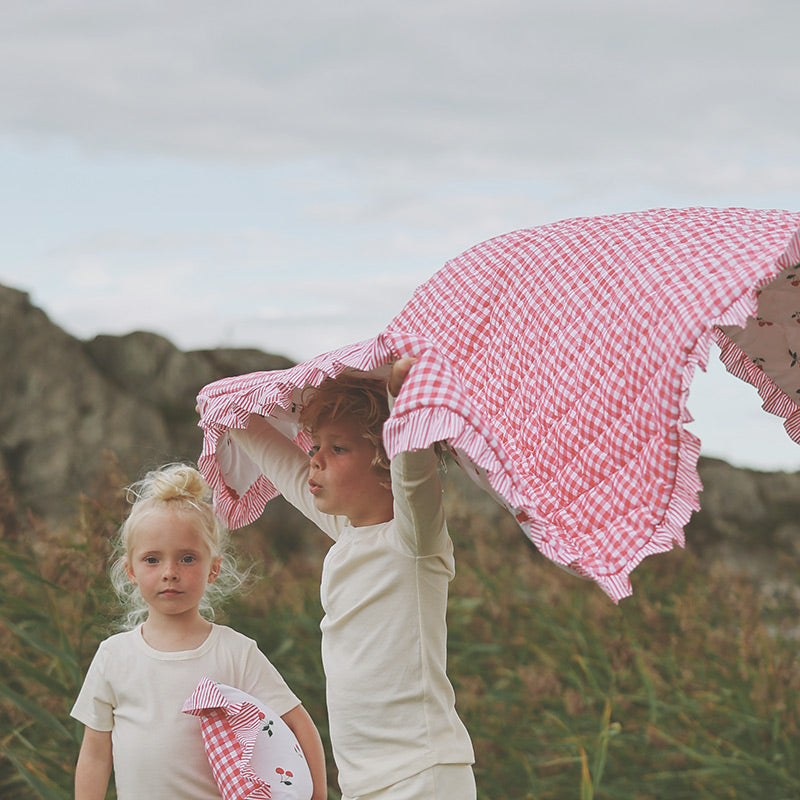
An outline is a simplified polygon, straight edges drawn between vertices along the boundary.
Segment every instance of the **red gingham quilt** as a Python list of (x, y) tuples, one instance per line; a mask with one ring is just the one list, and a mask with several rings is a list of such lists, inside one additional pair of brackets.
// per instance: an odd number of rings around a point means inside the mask
[(475, 246), (453, 259), (417, 290), (407, 305), (376, 337), (324, 354), (289, 369), (227, 378), (204, 387), (198, 398), (205, 443), (198, 464), (214, 489), (217, 511), (232, 528), (254, 521), (276, 490), (254, 466), (246, 487), (226, 486), (215, 457), (217, 445), (228, 429), (246, 426), (250, 413), (272, 416), (276, 427), (305, 447), (308, 443), (296, 420), (304, 394), (327, 377), (355, 370), (386, 377), (390, 362), (407, 354), (418, 358), (383, 429), (388, 455), (446, 439), (456, 461), (515, 517), (524, 532), (547, 558), (597, 582), (615, 601), (631, 593), (629, 574), (644, 557), (683, 544), (683, 527), (698, 506), (699, 479), (696, 468), (701, 442), (683, 427), (691, 418), (685, 404), (695, 368), (704, 366), (714, 340), (729, 371), (757, 387), (767, 410), (785, 417), (788, 434), (800, 443), (800, 268), (800, 214), (776, 210), (688, 208), (666, 209), (571, 220), (505, 234)]

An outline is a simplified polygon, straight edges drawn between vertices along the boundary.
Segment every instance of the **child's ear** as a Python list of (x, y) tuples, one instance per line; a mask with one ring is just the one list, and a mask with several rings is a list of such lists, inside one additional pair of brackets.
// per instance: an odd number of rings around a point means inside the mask
[(137, 585), (137, 581), (134, 574), (129, 562), (126, 559), (125, 564), (125, 570), (130, 582), (134, 585)]
[(212, 563), (208, 578), (208, 583), (212, 583), (218, 578), (220, 571), (222, 558), (217, 556), (212, 562)]

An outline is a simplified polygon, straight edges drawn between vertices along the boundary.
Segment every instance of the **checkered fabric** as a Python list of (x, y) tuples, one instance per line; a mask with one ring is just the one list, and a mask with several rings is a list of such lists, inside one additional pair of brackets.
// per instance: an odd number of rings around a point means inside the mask
[(202, 735), (207, 757), (223, 800), (271, 800), (270, 785), (254, 773), (250, 763), (256, 738), (263, 725), (263, 716), (255, 706), (249, 703), (230, 703), (211, 680), (205, 678), (200, 681), (196, 690), (183, 706), (182, 712), (200, 717)]
[(690, 208), (574, 219), (503, 235), (473, 247), (451, 261), (417, 290), (411, 300), (377, 337), (322, 355), (290, 369), (224, 379), (205, 388), (198, 397), (205, 437), (199, 465), (214, 489), (218, 511), (233, 528), (256, 519), (276, 490), (254, 467), (247, 487), (226, 487), (214, 453), (229, 429), (245, 427), (251, 412), (271, 417), (277, 428), (307, 446), (296, 419), (304, 394), (327, 377), (356, 369), (385, 378), (391, 360), (408, 355), (418, 357), (383, 430), (389, 455), (444, 439), (463, 468), (514, 515), (522, 529), (549, 559), (599, 583), (615, 601), (631, 593), (629, 573), (644, 557), (683, 544), (683, 527), (698, 506), (700, 483), (696, 468), (700, 442), (682, 426), (691, 419), (685, 406), (694, 369), (705, 364), (713, 338), (720, 344), (727, 368), (759, 388), (768, 410), (786, 417), (789, 436), (800, 442), (799, 374), (800, 290), (781, 305), (782, 327), (797, 343), (784, 346), (775, 334), (769, 347), (770, 370), (763, 369), (766, 356), (752, 355), (760, 334), (780, 326), (759, 324), (759, 302), (770, 296), (770, 280), (794, 288), (800, 256), (800, 214), (769, 210)]

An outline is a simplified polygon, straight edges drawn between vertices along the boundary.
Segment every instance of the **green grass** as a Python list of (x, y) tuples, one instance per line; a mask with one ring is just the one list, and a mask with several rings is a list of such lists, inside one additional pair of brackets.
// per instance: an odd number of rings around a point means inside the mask
[[(680, 551), (649, 559), (634, 572), (635, 596), (615, 606), (594, 586), (564, 574), (529, 548), (511, 522), (484, 530), (468, 520), (451, 520), (458, 564), (449, 609), (449, 671), (457, 692), (458, 708), (471, 733), (476, 751), (476, 777), (481, 800), (634, 800), (696, 798), (800, 798), (800, 675), (796, 641), (780, 634), (782, 621), (796, 618), (796, 607), (767, 607), (755, 585)], [(73, 767), (82, 731), (67, 715), (98, 642), (108, 634), (115, 611), (106, 576), (107, 541), (123, 512), (116, 497), (101, 503), (84, 500), (82, 517), (68, 533), (55, 534), (0, 510), (3, 526), (0, 553), (0, 695), (4, 724), (0, 736), (0, 796), (7, 800), (71, 797)], [(252, 530), (241, 535), (242, 549), (265, 563), (257, 588), (228, 608), (223, 621), (256, 638), (316, 719), (328, 748), (319, 640), (318, 580), (323, 545), (315, 539), (294, 555), (282, 557)], [(331, 798), (339, 797), (329, 748)]]
[(708, 570), (681, 550), (649, 560), (635, 573), (636, 595), (616, 607), (595, 588), (562, 574), (537, 556), (523, 557), (520, 542), (515, 556), (504, 534), (476, 531), (457, 537), (460, 562), (451, 605), (449, 662), (463, 715), (472, 734), (478, 756), (476, 771), (482, 798), (537, 798), (800, 798), (800, 673), (796, 660), (797, 643), (768, 632), (756, 587), (729, 574)]

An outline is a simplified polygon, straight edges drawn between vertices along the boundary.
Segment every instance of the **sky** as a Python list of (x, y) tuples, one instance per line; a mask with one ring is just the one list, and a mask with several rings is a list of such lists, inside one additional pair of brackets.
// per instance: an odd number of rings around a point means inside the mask
[[(3, 0), (0, 42), (0, 283), (23, 290), (59, 325), (79, 338), (146, 330), (163, 334), (184, 350), (222, 346), (254, 347), (300, 360), (377, 334), (427, 278), (453, 256), (489, 237), (566, 218), (671, 206), (739, 206), (800, 210), (800, 61), (796, 56), (800, 3), (778, 0), (412, 0), (391, 5), (367, 0), (275, 2), (271, 0)], [(713, 347), (709, 371), (694, 378), (688, 403), (704, 454), (756, 469), (800, 469), (800, 446), (790, 441), (778, 419), (762, 412), (756, 391), (724, 372)]]

